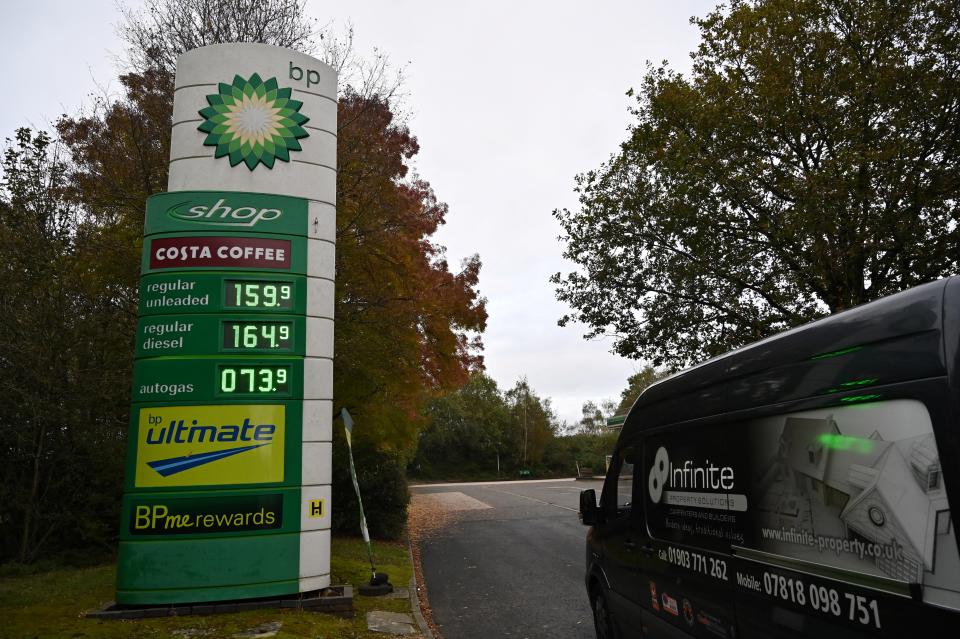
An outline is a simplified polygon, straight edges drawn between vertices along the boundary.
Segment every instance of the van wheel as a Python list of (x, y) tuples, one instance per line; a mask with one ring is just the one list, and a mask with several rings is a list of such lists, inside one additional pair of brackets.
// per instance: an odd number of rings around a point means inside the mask
[(591, 602), (594, 615), (594, 622), (597, 639), (619, 639), (619, 635), (617, 632), (612, 619), (607, 601), (601, 586), (596, 586), (591, 593)]

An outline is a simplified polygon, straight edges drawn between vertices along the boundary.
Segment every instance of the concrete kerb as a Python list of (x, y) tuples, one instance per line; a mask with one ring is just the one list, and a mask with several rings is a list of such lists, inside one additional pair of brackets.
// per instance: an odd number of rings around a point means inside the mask
[(422, 635), (427, 639), (436, 639), (422, 614), (417, 589), (416, 571), (410, 538), (408, 532), (408, 552), (411, 564), (413, 568), (409, 586), (409, 590), (410, 602), (413, 616), (419, 628)]
[(292, 595), (282, 598), (264, 598), (215, 603), (168, 605), (145, 605), (138, 607), (117, 606), (114, 602), (109, 602), (103, 608), (86, 612), (84, 616), (91, 619), (110, 620), (125, 620), (172, 616), (201, 615), (219, 614), (258, 609), (290, 608), (352, 617), (354, 613), (353, 604), (353, 587), (347, 584), (332, 586), (322, 591), (314, 591)]

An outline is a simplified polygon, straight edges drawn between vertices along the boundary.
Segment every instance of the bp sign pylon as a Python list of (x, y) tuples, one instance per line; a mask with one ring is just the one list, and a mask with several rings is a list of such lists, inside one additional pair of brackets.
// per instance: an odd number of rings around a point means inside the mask
[(168, 191), (147, 200), (138, 323), (117, 583), (117, 603), (127, 605), (178, 603), (281, 596), (329, 587), (336, 149), (336, 73), (322, 62), (294, 51), (258, 44), (224, 44), (195, 49), (180, 56), (177, 67)]

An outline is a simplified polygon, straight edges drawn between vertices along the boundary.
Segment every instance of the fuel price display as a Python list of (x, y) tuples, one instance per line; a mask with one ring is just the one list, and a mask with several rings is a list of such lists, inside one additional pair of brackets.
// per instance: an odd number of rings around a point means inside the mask
[(299, 275), (248, 274), (231, 274), (207, 272), (180, 272), (144, 275), (140, 289), (140, 316), (231, 313), (237, 311), (275, 314), (306, 315), (307, 277)]
[(293, 298), (294, 286), (293, 282), (257, 280), (225, 280), (224, 308), (249, 309), (281, 309), (288, 310), (293, 308)]
[(262, 350), (268, 351), (287, 352), (293, 351), (293, 320), (286, 321), (224, 321), (223, 326), (223, 340), (222, 345), (224, 351)]
[(290, 368), (289, 364), (279, 365), (246, 365), (219, 365), (219, 374), (218, 393), (225, 395), (258, 395), (289, 394)]

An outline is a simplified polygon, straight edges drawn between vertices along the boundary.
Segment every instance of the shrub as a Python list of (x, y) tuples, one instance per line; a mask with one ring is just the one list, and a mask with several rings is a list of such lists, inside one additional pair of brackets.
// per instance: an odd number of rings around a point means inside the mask
[(584, 469), (592, 470), (596, 476), (602, 476), (605, 472), (605, 461), (606, 455), (611, 453), (616, 442), (617, 434), (606, 432), (597, 434), (579, 434), (557, 437), (551, 441), (547, 448), (544, 459), (544, 464), (552, 475), (574, 476), (577, 463)]
[[(395, 453), (376, 450), (372, 445), (354, 441), (354, 457), (359, 486), (370, 536), (385, 539), (396, 539), (402, 536), (406, 522), (409, 497), (404, 461)], [(353, 535), (360, 534), (360, 517), (356, 494), (351, 480), (347, 445), (343, 434), (335, 429), (333, 449), (333, 477), (331, 515), (332, 532)]]

